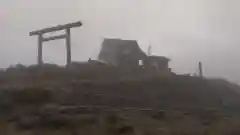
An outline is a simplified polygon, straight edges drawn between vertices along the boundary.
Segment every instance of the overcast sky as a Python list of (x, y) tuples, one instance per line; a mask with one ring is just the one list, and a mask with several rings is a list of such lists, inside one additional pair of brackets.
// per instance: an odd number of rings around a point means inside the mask
[[(108, 37), (138, 40), (141, 48), (147, 52), (148, 44), (152, 45), (152, 54), (168, 56), (171, 60), (170, 66), (176, 73), (193, 73), (197, 71), (197, 65), (198, 61), (202, 61), (204, 68), (204, 75), (211, 77), (223, 77), (240, 84), (240, 58), (240, 40), (238, 37), (240, 34), (240, 11), (239, 7), (240, 1), (236, 0), (0, 0), (0, 67), (7, 67), (10, 65), (20, 63), (29, 65), (36, 63), (37, 47), (37, 37), (29, 37), (29, 32), (32, 30), (80, 20), (83, 22), (83, 27), (72, 30), (72, 56), (74, 61), (80, 61), (87, 60), (89, 57), (96, 58), (100, 49), (100, 45), (104, 37)], [(65, 64), (65, 45), (63, 40), (45, 43), (43, 53), (44, 61), (59, 64)]]

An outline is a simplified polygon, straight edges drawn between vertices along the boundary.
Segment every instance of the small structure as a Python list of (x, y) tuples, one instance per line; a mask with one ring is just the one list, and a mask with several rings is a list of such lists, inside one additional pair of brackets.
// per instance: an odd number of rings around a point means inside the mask
[(144, 66), (147, 68), (153, 68), (159, 71), (165, 72), (169, 72), (168, 62), (169, 64), (170, 59), (163, 56), (148, 56), (147, 59), (144, 60)]
[(199, 77), (203, 78), (203, 74), (202, 63), (200, 61), (198, 64), (199, 76)]
[[(169, 73), (171, 72), (168, 66), (170, 59), (167, 58), (163, 56), (148, 56), (142, 51), (138, 45), (137, 41), (133, 40), (112, 39), (104, 39), (101, 50), (98, 57), (99, 60), (109, 65), (115, 65), (113, 66), (129, 69), (133, 69), (136, 67), (140, 67), (146, 69), (146, 71), (156, 72), (165, 73)], [(149, 46), (148, 52), (150, 52), (151, 48)]]
[(98, 57), (99, 60), (111, 65), (123, 67), (135, 67), (139, 66), (139, 61), (143, 60), (147, 58), (147, 55), (142, 51), (138, 45), (137, 41), (133, 40), (112, 39), (111, 39), (104, 39), (101, 50)]
[[(53, 40), (62, 39), (66, 39), (66, 43), (67, 59), (67, 65), (68, 67), (71, 63), (71, 48), (70, 33), (70, 29), (75, 27), (79, 27), (83, 24), (79, 21), (77, 22), (71, 23), (63, 25), (59, 25), (54, 27), (51, 27), (39, 30), (33, 31), (28, 34), (31, 36), (33, 36), (37, 35), (38, 37), (38, 64), (41, 65), (43, 64), (42, 57), (42, 43), (45, 42)], [(56, 36), (47, 37), (43, 37), (44, 34), (51, 32), (59, 31), (61, 30), (65, 30), (65, 34)]]

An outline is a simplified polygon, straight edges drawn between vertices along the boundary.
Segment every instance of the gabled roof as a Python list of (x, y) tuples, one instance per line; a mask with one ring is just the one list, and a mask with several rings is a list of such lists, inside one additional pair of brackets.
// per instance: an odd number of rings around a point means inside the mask
[(104, 39), (103, 43), (102, 44), (102, 50), (108, 50), (112, 52), (114, 52), (125, 53), (125, 54), (129, 53), (129, 52), (134, 50), (139, 52), (144, 53), (139, 47), (137, 41), (133, 40), (129, 40), (115, 39)]
[(145, 53), (142, 51), (138, 45), (137, 41), (133, 40), (129, 40), (115, 39), (111, 39), (107, 38), (103, 40), (102, 47), (98, 57), (100, 60), (107, 61), (105, 62), (111, 61), (114, 63), (113, 61), (117, 61), (120, 57), (125, 56), (133, 57), (141, 59), (147, 57)]

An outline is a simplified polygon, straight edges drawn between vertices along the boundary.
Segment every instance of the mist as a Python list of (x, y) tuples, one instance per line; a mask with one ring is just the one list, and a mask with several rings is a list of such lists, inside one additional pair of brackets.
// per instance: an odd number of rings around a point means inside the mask
[[(204, 69), (204, 75), (208, 77), (223, 77), (240, 84), (240, 78), (239, 74), (240, 65), (237, 61), (240, 55), (239, 50), (239, 45), (240, 41), (237, 36), (240, 34), (240, 26), (239, 28), (240, 16), (238, 6), (240, 2), (232, 0), (60, 0), (23, 0), (0, 0), (0, 67), (4, 68), (19, 63), (30, 65), (36, 63), (37, 47), (37, 38), (28, 36), (30, 31), (60, 24), (63, 24), (79, 20), (83, 22), (83, 26), (72, 30), (72, 55), (73, 61), (82, 61), (86, 60), (90, 57), (96, 59), (104, 37), (108, 37), (137, 40), (141, 48), (146, 52), (149, 45), (152, 45), (152, 53), (154, 54), (167, 56), (171, 59), (170, 66), (175, 73), (193, 73), (197, 71), (197, 62), (202, 61)], [(45, 43), (43, 49), (43, 58), (45, 62), (53, 63), (65, 65), (65, 46), (64, 41), (59, 40)]]

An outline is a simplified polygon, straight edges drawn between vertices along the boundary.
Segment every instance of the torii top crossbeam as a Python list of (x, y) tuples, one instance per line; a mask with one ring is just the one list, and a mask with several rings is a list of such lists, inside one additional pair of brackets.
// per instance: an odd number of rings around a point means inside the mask
[(82, 22), (81, 21), (77, 21), (79, 22), (70, 23), (62, 25), (58, 25), (53, 27), (45, 28), (43, 29), (30, 32), (30, 36), (32, 36), (46, 33), (56, 31), (58, 31), (68, 28), (80, 27), (82, 24)]
[[(58, 25), (53, 27), (46, 28), (39, 30), (33, 31), (29, 33), (30, 36), (34, 36), (37, 35), (38, 37), (38, 64), (41, 65), (42, 65), (42, 43), (45, 42), (53, 40), (62, 39), (66, 39), (66, 43), (67, 59), (67, 65), (68, 67), (71, 63), (71, 48), (70, 33), (70, 29), (75, 27), (79, 27), (83, 24), (79, 21), (78, 22), (70, 23), (62, 25)], [(65, 34), (56, 36), (44, 37), (43, 38), (43, 34), (56, 31), (60, 31), (61, 30), (65, 30)]]

